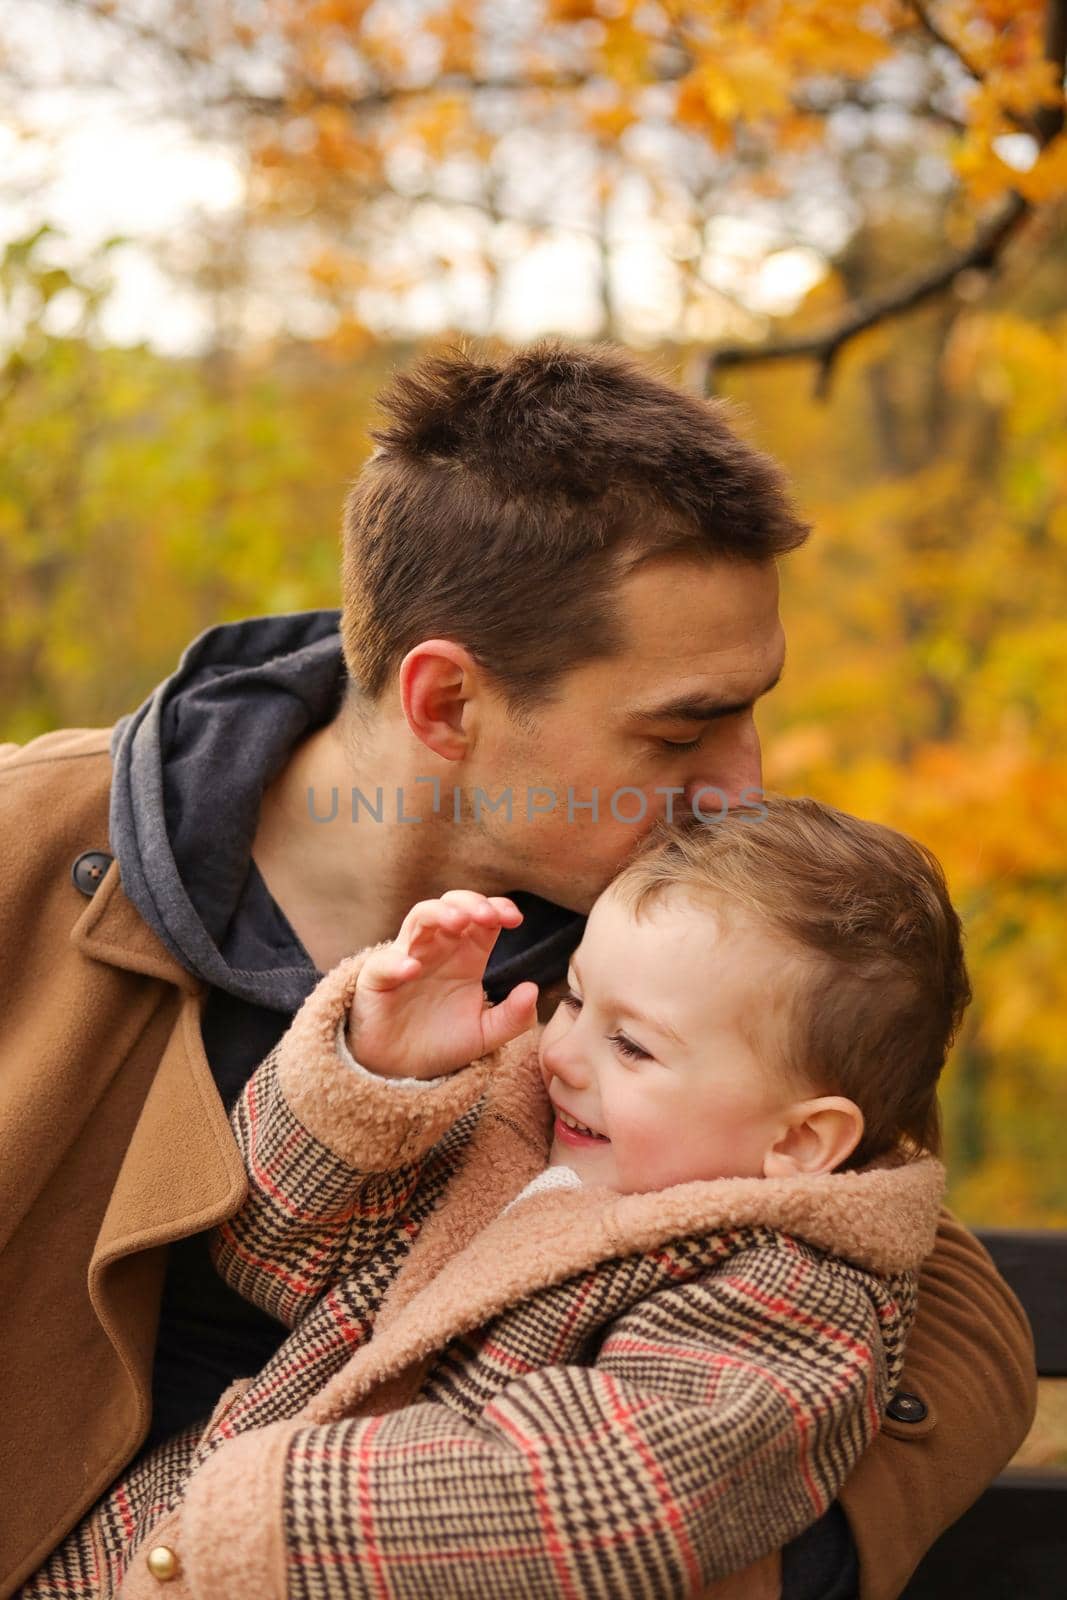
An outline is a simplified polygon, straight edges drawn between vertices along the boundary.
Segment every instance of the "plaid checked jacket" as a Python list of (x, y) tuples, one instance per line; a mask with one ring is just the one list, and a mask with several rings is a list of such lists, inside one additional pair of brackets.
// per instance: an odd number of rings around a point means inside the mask
[(899, 1377), (919, 1262), (933, 1245), (944, 1172), (932, 1159), (810, 1179), (696, 1181), (654, 1194), (620, 1195), (596, 1186), (533, 1193), (505, 1211), (548, 1161), (551, 1114), (536, 1062), (536, 1031), (449, 1077), (411, 1087), (352, 1070), (338, 1046), (362, 954), (325, 977), (246, 1088), (232, 1119), (250, 1178), (244, 1207), (213, 1234), (213, 1258), (226, 1280), (293, 1330), (261, 1373), (230, 1387), (209, 1419), (136, 1460), (18, 1593), (26, 1600), (284, 1600), (473, 1600), (477, 1597), (698, 1597), (708, 1583), (779, 1548), (823, 1513), (871, 1439)]

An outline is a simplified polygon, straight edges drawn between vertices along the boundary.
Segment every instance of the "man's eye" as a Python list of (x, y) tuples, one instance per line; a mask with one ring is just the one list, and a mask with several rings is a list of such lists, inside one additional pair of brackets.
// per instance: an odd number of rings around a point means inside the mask
[(673, 752), (694, 750), (700, 746), (703, 738), (703, 733), (692, 740), (684, 741), (676, 741), (662, 738), (659, 742), (663, 747)]

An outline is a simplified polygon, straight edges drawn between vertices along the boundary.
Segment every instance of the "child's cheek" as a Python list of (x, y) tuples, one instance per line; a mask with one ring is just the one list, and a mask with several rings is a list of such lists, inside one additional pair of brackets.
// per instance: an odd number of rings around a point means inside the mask
[(631, 1192), (640, 1192), (645, 1188), (651, 1189), (658, 1186), (660, 1174), (670, 1154), (668, 1141), (664, 1131), (648, 1108), (635, 1105), (621, 1110), (620, 1115), (610, 1120), (609, 1132), (613, 1142), (613, 1151), (620, 1175)]

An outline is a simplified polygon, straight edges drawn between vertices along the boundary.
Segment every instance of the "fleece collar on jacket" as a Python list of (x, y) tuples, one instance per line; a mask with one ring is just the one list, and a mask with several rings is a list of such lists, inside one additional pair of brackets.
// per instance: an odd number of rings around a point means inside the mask
[[(770, 1226), (884, 1276), (917, 1268), (933, 1247), (945, 1173), (934, 1158), (810, 1178), (695, 1181), (653, 1193), (621, 1195), (598, 1185), (537, 1192), (506, 1213), (504, 1209), (548, 1163), (553, 1115), (537, 1063), (538, 1028), (469, 1067), (472, 1105), (484, 1088), (484, 1106), (464, 1158), (441, 1202), (424, 1224), (379, 1310), (374, 1337), (319, 1394), (303, 1414), (318, 1422), (344, 1415), (376, 1386), (540, 1290), (619, 1256), (653, 1252), (679, 1239), (751, 1226)], [(347, 1006), (362, 957), (351, 958), (325, 980), (293, 1028), (290, 1044), (299, 1050), (301, 1092), (310, 1096), (334, 1081), (337, 1072), (336, 1027)]]

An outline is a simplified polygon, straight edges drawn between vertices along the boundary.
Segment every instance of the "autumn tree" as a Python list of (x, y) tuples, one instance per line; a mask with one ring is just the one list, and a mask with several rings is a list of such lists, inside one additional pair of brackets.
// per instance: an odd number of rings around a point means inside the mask
[[(1062, 130), (1067, 0), (874, 0), (864, 7), (835, 0), (422, 0), (386, 5), (363, 0), (221, 0), (210, 8), (180, 0), (62, 0), (63, 14), (94, 21), (112, 37), (116, 72), (154, 73), (159, 106), (241, 149), (275, 287), (300, 278), (330, 310), (338, 338), (358, 347), (364, 325), (399, 326), (428, 282), (442, 286), (442, 320), (484, 331), (495, 327), (507, 282), (537, 239), (562, 232), (585, 241), (587, 264), (599, 277), (602, 332), (686, 339), (706, 347), (691, 376), (709, 382), (724, 365), (798, 355), (814, 358), (824, 387), (839, 350), (870, 327), (960, 286), (971, 295), (1020, 232), (1035, 240), (1067, 187), (1067, 143)], [(784, 340), (773, 338), (743, 275), (729, 269), (730, 222), (758, 228), (764, 256), (800, 248), (832, 261), (879, 207), (887, 184), (878, 155), (890, 150), (898, 168), (897, 197), (928, 215), (925, 251), (896, 276), (852, 295), (833, 322)], [(658, 255), (670, 326), (625, 302), (626, 252), (652, 243)]]
[[(94, 80), (126, 86), (131, 115), (175, 115), (238, 153), (247, 175), (248, 210), (234, 224), (166, 240), (167, 259), (218, 305), (216, 349), (179, 359), (105, 347), (97, 314), (106, 291), (106, 258), (57, 267), (51, 237), (34, 230), (9, 245), (0, 272), (9, 335), (0, 373), (0, 660), (5, 738), (118, 716), (165, 673), (196, 631), (232, 616), (337, 603), (337, 518), (345, 483), (366, 452), (371, 397), (386, 369), (411, 354), (387, 336), (414, 326), (431, 289), (434, 330), (501, 331), (529, 253), (540, 238), (580, 239), (600, 330), (649, 343), (662, 371), (729, 392), (760, 442), (786, 459), (818, 535), (782, 567), (790, 669), (761, 714), (769, 785), (820, 796), (918, 835), (940, 854), (964, 918), (975, 999), (945, 1080), (953, 1203), (972, 1221), (1067, 1223), (1060, 1130), (1067, 1115), (1063, 949), (1067, 941), (1067, 450), (1067, 143), (1062, 128), (1065, 0), (870, 0), (698, 0), (455, 0), (217, 0), (39, 0), (70, 31), (71, 53), (54, 71), (88, 92)], [(256, 294), (291, 312), (289, 337), (255, 338), (248, 309)], [(811, 286), (773, 317), (763, 279), (779, 263)], [(638, 248), (656, 253), (656, 306), (635, 301), (630, 266)], [(2, 61), (16, 91), (54, 68), (10, 47)], [(77, 313), (62, 333), (51, 316), (62, 295)]]

